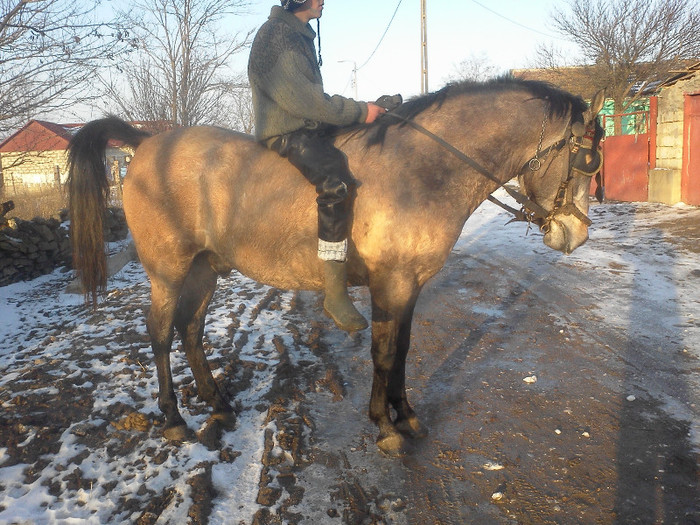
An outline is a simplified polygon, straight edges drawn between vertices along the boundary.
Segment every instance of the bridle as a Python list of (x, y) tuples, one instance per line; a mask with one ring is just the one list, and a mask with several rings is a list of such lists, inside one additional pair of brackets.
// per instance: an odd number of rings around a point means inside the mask
[(527, 169), (534, 173), (539, 171), (542, 166), (541, 158), (546, 159), (553, 152), (545, 170), (545, 173), (568, 142), (569, 152), (569, 164), (567, 172), (560, 184), (555, 196), (552, 209), (545, 215), (540, 210), (530, 211), (527, 205), (523, 205), (524, 211), (528, 216), (525, 220), (529, 222), (541, 220), (540, 229), (545, 234), (551, 230), (551, 223), (556, 221), (556, 217), (560, 215), (572, 215), (587, 226), (591, 226), (591, 221), (586, 214), (579, 209), (573, 201), (573, 191), (569, 191), (569, 186), (576, 176), (591, 178), (599, 172), (602, 167), (603, 160), (602, 151), (594, 145), (596, 128), (596, 123), (595, 119), (586, 126), (580, 121), (574, 121), (567, 128), (568, 140), (566, 136), (544, 150), (541, 150), (542, 143), (546, 128), (547, 118), (545, 117), (542, 124), (542, 131), (539, 144), (535, 156), (526, 163), (521, 170), (520, 175)]
[(505, 185), (488, 170), (473, 159), (440, 137), (414, 121), (390, 112), (383, 118), (392, 117), (402, 121), (433, 140), (466, 164), (490, 180), (497, 183), (521, 206), (520, 210), (507, 205), (491, 195), (487, 199), (511, 213), (513, 217), (509, 222), (522, 221), (539, 224), (540, 229), (546, 234), (550, 231), (552, 222), (556, 222), (556, 215), (572, 215), (589, 227), (591, 220), (573, 203), (573, 192), (569, 192), (568, 188), (572, 180), (579, 175), (591, 178), (602, 168), (602, 153), (594, 147), (595, 127), (595, 119), (587, 126), (578, 120), (570, 123), (563, 138), (542, 150), (542, 144), (548, 119), (546, 114), (543, 120), (542, 131), (536, 153), (520, 170), (519, 176), (526, 170), (537, 172), (542, 168), (542, 159), (546, 159), (553, 153), (545, 169), (545, 173), (568, 142), (570, 151), (569, 167), (566, 175), (561, 182), (554, 200), (554, 204), (552, 210), (547, 210), (522, 193)]

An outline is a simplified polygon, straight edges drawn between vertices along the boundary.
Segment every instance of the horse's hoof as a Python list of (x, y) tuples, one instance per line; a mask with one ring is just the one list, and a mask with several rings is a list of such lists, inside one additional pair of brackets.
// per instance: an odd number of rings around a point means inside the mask
[(403, 434), (408, 436), (413, 439), (421, 439), (427, 437), (428, 433), (427, 427), (423, 425), (417, 417), (414, 416), (395, 423), (397, 430)]
[(186, 425), (177, 425), (163, 429), (163, 434), (164, 438), (170, 441), (176, 441), (181, 442), (190, 440), (194, 434), (190, 430)]
[(197, 434), (197, 440), (210, 450), (218, 450), (221, 446), (221, 437), (223, 433), (223, 427), (220, 421), (211, 417)]
[(225, 412), (216, 412), (211, 414), (211, 419), (218, 422), (221, 427), (226, 430), (235, 430), (236, 418), (235, 413), (231, 411), (227, 411)]
[(400, 457), (406, 454), (407, 450), (407, 443), (404, 437), (398, 433), (393, 433), (384, 437), (380, 437), (377, 442), (377, 445), (381, 451), (391, 457)]

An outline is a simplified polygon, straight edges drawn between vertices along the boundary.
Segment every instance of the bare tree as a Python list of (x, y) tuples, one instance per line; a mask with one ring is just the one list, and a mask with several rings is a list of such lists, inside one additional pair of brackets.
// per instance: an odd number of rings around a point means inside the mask
[(249, 84), (247, 78), (243, 79), (244, 75), (241, 75), (238, 80), (230, 84), (227, 91), (226, 104), (229, 111), (226, 113), (227, 119), (219, 123), (233, 129), (249, 134), (253, 133), (254, 127), (254, 114), (252, 96), (252, 92)]
[(231, 86), (239, 84), (227, 66), (231, 56), (247, 47), (252, 32), (245, 33), (225, 31), (220, 26), (226, 16), (240, 12), (249, 0), (138, 0), (129, 6), (129, 12), (120, 13), (129, 23), (137, 37), (138, 57), (130, 64), (119, 69), (119, 75), (104, 80), (109, 97), (124, 115), (133, 120), (158, 120), (185, 126), (207, 123), (212, 124), (225, 123), (230, 110)]
[(700, 9), (696, 1), (680, 0), (567, 0), (567, 7), (554, 8), (553, 22), (558, 31), (578, 46), (586, 63), (593, 66), (591, 72), (599, 88), (606, 88), (606, 95), (614, 100), (616, 113), (624, 112), (650, 84), (663, 79), (668, 72), (682, 65), (683, 61), (700, 57)]
[(550, 44), (541, 43), (536, 47), (535, 56), (533, 60), (533, 67), (537, 68), (554, 70), (567, 67), (567, 66), (574, 65), (571, 58), (566, 55), (561, 49), (550, 43)]
[(115, 24), (98, 22), (95, 15), (96, 0), (83, 0), (79, 2), (72, 0), (0, 0), (0, 137), (4, 137), (26, 120), (79, 102), (87, 93), (88, 80), (94, 77), (95, 71), (108, 63), (129, 47), (128, 33), (120, 30)]
[(472, 53), (469, 57), (463, 60), (454, 68), (454, 72), (447, 80), (451, 82), (468, 81), (482, 81), (494, 76), (498, 73), (496, 66), (490, 60), (486, 53), (477, 54)]

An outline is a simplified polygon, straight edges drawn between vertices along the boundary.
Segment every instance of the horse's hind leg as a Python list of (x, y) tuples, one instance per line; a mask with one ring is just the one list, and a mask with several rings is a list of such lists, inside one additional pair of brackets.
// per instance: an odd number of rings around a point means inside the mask
[(175, 317), (175, 325), (182, 339), (184, 350), (197, 385), (198, 393), (201, 399), (209, 403), (213, 410), (213, 417), (221, 422), (226, 426), (233, 426), (235, 419), (232, 409), (227, 401), (223, 398), (210, 370), (203, 346), (203, 335), (207, 310), (216, 287), (217, 275), (211, 267), (205, 255), (201, 253), (194, 261), (182, 289)]
[(158, 403), (160, 409), (165, 416), (166, 420), (163, 434), (166, 439), (181, 441), (188, 437), (187, 427), (178, 410), (176, 397), (174, 392), (170, 361), (170, 353), (173, 337), (173, 322), (178, 294), (170, 287), (153, 279), (151, 279), (151, 307), (147, 322), (148, 331), (150, 336), (156, 365), (159, 386)]

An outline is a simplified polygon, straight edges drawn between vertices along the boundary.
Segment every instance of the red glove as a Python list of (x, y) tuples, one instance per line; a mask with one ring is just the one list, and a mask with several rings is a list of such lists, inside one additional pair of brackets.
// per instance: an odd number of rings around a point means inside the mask
[(367, 106), (368, 109), (367, 116), (365, 123), (370, 124), (376, 120), (379, 116), (387, 112), (386, 109), (373, 103), (369, 102), (368, 101)]

